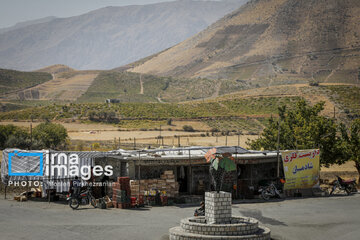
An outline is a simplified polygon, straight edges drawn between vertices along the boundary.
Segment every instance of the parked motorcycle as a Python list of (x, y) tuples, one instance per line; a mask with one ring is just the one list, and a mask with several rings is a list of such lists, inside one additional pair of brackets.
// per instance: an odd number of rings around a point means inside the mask
[(267, 201), (272, 197), (281, 198), (280, 193), (280, 192), (276, 187), (274, 183), (272, 182), (271, 184), (267, 186), (263, 186), (259, 188), (259, 193), (261, 194), (261, 198)]
[(195, 216), (205, 216), (205, 203), (203, 200), (200, 204), (201, 207), (195, 210), (194, 215)]
[(332, 183), (333, 185), (332, 189), (330, 193), (331, 196), (335, 190), (338, 189), (344, 191), (349, 195), (353, 192), (357, 192), (356, 184), (356, 180), (355, 179), (351, 180), (345, 180), (338, 176), (337, 175), (337, 180), (336, 180)]
[(72, 194), (66, 199), (69, 201), (69, 205), (72, 209), (76, 209), (80, 206), (78, 205), (86, 205), (91, 204), (94, 208), (98, 207), (96, 205), (96, 200), (94, 196), (92, 194), (91, 187), (88, 186), (87, 189), (79, 194)]

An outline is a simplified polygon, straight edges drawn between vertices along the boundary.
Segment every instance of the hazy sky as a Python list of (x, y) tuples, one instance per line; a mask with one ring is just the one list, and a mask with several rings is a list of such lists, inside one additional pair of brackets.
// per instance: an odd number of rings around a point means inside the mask
[(172, 0), (0, 0), (0, 28), (11, 26), (18, 22), (26, 21), (50, 16), (63, 17), (75, 16), (100, 8), (110, 6), (139, 5), (159, 2), (174, 1)]

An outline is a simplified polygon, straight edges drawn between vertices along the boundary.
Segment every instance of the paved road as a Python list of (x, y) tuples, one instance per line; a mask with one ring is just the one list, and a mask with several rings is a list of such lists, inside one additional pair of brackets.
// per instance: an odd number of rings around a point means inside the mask
[[(179, 220), (192, 215), (195, 207), (181, 207), (177, 206), (163, 207), (156, 207), (140, 210), (125, 210), (115, 209), (103, 210), (83, 207), (82, 210), (73, 211), (65, 205), (53, 203), (49, 204), (45, 202), (27, 202), (21, 203), (3, 199), (0, 195), (0, 240), (34, 239), (38, 240), (45, 239), (75, 239), (79, 240), (104, 239), (108, 240), (117, 239), (166, 239), (168, 228), (179, 225)], [(325, 198), (315, 198), (288, 200), (279, 202), (259, 203), (241, 203), (233, 205), (233, 215), (238, 215), (255, 217), (272, 230), (272, 238), (278, 240), (286, 239), (295, 240), (304, 240), (308, 239), (317, 240), (336, 240), (340, 239), (347, 240), (355, 240), (360, 239), (360, 193), (350, 196), (341, 196)]]

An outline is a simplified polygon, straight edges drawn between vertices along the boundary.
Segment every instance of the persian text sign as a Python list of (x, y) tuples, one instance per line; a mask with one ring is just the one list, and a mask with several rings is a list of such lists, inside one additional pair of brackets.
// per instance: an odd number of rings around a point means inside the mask
[(296, 189), (300, 189), (311, 188), (318, 183), (319, 179), (320, 161), (320, 152), (319, 148), (314, 150), (285, 151), (282, 154), (283, 164), (286, 182), (284, 186), (284, 190)]

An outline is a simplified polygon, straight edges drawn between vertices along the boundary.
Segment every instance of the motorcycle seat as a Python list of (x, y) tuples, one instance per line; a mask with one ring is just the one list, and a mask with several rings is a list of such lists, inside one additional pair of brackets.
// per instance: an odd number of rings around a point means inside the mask
[(354, 182), (356, 180), (352, 179), (354, 180), (343, 180), (343, 183), (349, 184)]

